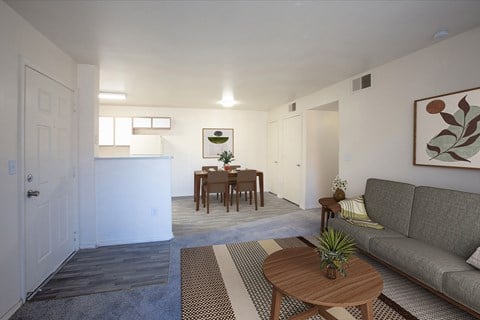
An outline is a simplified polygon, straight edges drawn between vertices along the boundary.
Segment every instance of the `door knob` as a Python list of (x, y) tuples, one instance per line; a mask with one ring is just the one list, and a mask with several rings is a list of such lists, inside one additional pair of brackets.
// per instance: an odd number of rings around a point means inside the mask
[(300, 167), (300, 164), (295, 165), (298, 167)]
[(38, 197), (40, 193), (38, 190), (28, 190), (27, 193), (27, 197), (29, 198), (34, 197)]

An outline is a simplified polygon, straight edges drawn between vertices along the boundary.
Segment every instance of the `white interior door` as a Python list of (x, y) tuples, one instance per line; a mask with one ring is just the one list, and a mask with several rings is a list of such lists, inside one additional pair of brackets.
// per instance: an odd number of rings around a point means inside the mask
[(296, 204), (300, 204), (301, 196), (301, 175), (302, 129), (301, 116), (292, 116), (294, 117), (287, 118), (283, 120), (282, 151), (283, 158), (282, 175), (284, 177), (283, 186), (283, 192), (282, 194), (284, 198)]
[(73, 150), (71, 138), (72, 118), (72, 104), (73, 94), (69, 89), (36, 71), (26, 66), (25, 83), (25, 172), (25, 214), (26, 266), (25, 270), (26, 292), (33, 292), (74, 250), (73, 189), (72, 154)]
[(268, 179), (269, 191), (273, 193), (278, 195), (281, 189), (281, 182), (280, 178), (281, 176), (280, 172), (279, 149), (279, 126), (278, 121), (268, 123)]

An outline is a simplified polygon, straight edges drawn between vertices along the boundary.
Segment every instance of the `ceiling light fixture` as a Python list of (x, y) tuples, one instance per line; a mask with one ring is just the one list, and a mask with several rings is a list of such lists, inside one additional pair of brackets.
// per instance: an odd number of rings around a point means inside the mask
[(110, 92), (100, 92), (98, 96), (100, 98), (98, 99), (109, 100), (126, 100), (126, 93), (122, 93), (116, 92), (118, 93)]
[(439, 40), (445, 38), (449, 35), (449, 31), (447, 29), (443, 29), (438, 31), (434, 34), (433, 39), (435, 40)]
[(238, 103), (239, 102), (235, 100), (231, 97), (227, 98), (225, 97), (221, 100), (217, 102), (222, 105), (224, 107), (232, 107)]
[(234, 96), (223, 96), (222, 100), (218, 101), (218, 103), (222, 105), (222, 107), (226, 108), (230, 108), (237, 104), (238, 104), (238, 100), (237, 102), (233, 97)]

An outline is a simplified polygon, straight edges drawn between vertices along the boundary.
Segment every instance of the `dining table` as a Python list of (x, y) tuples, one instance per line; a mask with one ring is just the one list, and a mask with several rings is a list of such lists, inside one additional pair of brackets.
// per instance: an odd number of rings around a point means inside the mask
[[(196, 211), (200, 210), (199, 209), (200, 197), (200, 191), (201, 183), (202, 179), (206, 179), (208, 175), (208, 170), (194, 170), (194, 199), (196, 207)], [(258, 182), (259, 186), (260, 198), (260, 206), (263, 207), (264, 205), (264, 176), (262, 171), (256, 170), (256, 175)], [(234, 169), (228, 171), (229, 180), (235, 180), (237, 176), (238, 171)]]

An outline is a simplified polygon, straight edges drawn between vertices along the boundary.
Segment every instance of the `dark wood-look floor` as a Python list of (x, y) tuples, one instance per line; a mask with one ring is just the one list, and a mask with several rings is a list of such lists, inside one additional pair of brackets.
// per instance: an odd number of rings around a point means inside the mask
[[(30, 300), (42, 300), (63, 298), (111, 291), (124, 290), (147, 285), (167, 283), (170, 258), (170, 242), (154, 242), (148, 243), (108, 246), (93, 249), (79, 250)], [(265, 193), (265, 207), (259, 207), (259, 210), (254, 210), (254, 206), (242, 200), (239, 212), (233, 211), (226, 213), (222, 204), (212, 194), (211, 212), (207, 215), (203, 208), (199, 211), (195, 211), (193, 197), (181, 197), (172, 199), (172, 208), (173, 230), (175, 237), (189, 236), (195, 233), (211, 231), (284, 214), (299, 210), (298, 206), (292, 204), (271, 194)]]
[(125, 290), (141, 286), (167, 283), (170, 257), (170, 241), (165, 242), (155, 242), (101, 247), (94, 249), (85, 249), (78, 252), (35, 294), (32, 300), (39, 300), (63, 298), (109, 291)]

